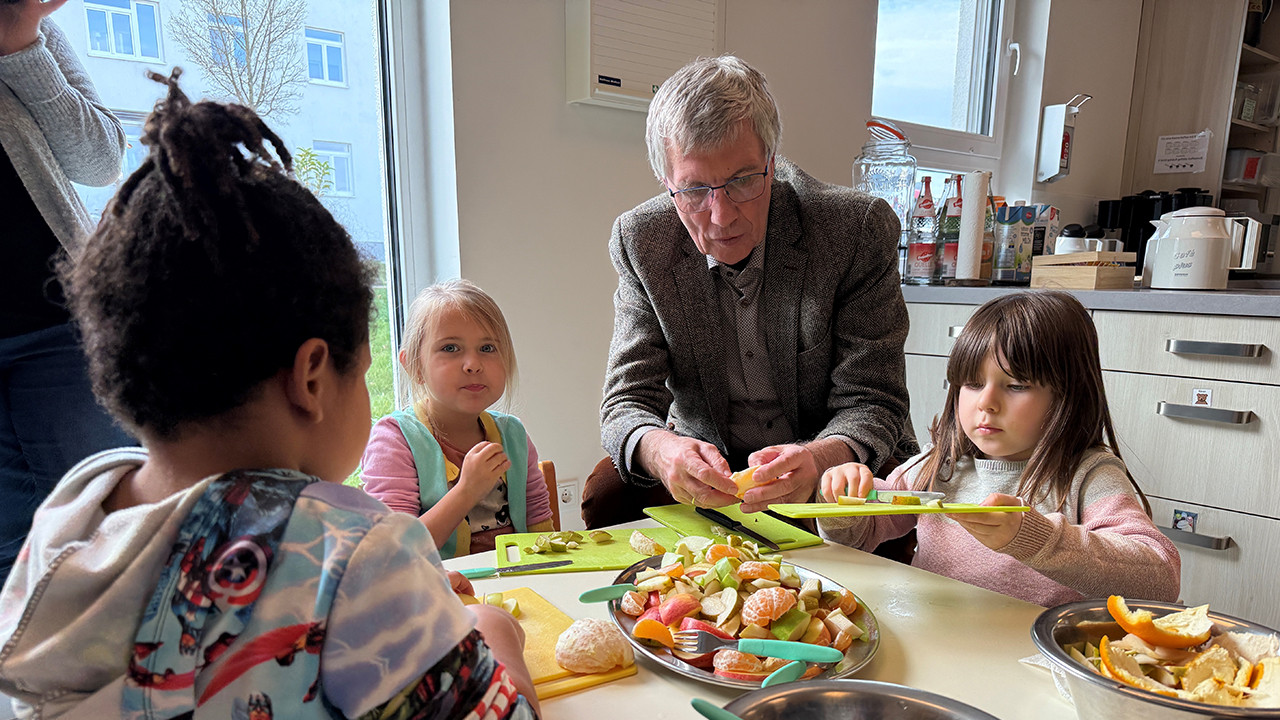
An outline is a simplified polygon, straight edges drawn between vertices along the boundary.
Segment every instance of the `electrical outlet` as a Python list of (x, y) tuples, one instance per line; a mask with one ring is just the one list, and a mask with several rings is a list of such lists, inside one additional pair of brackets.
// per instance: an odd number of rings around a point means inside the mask
[(572, 506), (576, 505), (578, 501), (578, 490), (576, 481), (560, 482), (557, 485), (559, 503), (563, 506), (567, 505)]

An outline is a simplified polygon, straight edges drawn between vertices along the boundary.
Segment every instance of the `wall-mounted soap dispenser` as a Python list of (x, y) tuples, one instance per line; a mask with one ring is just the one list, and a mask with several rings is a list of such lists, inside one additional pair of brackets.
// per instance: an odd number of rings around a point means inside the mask
[(1048, 106), (1044, 107), (1038, 158), (1036, 178), (1038, 182), (1054, 182), (1066, 176), (1070, 169), (1070, 158), (1074, 137), (1075, 117), (1081, 106), (1092, 97), (1087, 94), (1077, 94), (1068, 103)]

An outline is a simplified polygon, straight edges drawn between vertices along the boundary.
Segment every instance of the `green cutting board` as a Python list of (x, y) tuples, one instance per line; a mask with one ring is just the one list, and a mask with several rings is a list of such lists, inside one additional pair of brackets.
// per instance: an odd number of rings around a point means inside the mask
[[(596, 543), (585, 537), (588, 531), (580, 531), (584, 536), (579, 548), (564, 552), (546, 552), (539, 554), (525, 553), (524, 548), (533, 546), (538, 536), (545, 533), (529, 533), (507, 534), (497, 536), (495, 550), (496, 566), (500, 568), (527, 563), (561, 560), (572, 560), (572, 565), (533, 571), (528, 574), (605, 570), (626, 568), (647, 557), (631, 549), (629, 542), (633, 529), (613, 529), (607, 531), (613, 538), (612, 542)], [(643, 533), (669, 550), (673, 548), (679, 537), (678, 533), (668, 528), (643, 528)]]
[(833, 503), (815, 503), (781, 504), (770, 505), (770, 510), (786, 516), (796, 518), (842, 517), (884, 515), (947, 513), (1026, 512), (1031, 508), (1026, 506), (988, 506), (960, 503), (947, 503), (940, 507), (933, 507), (922, 505), (903, 505), (873, 502), (860, 505), (841, 505)]
[[(742, 513), (739, 505), (716, 508), (716, 510), (741, 523), (746, 527), (776, 543), (782, 551), (822, 544), (823, 540), (817, 536), (764, 513)], [(710, 528), (717, 523), (696, 513), (692, 505), (676, 504), (672, 505), (645, 508), (644, 512), (658, 522), (684, 535), (693, 535), (715, 538)]]

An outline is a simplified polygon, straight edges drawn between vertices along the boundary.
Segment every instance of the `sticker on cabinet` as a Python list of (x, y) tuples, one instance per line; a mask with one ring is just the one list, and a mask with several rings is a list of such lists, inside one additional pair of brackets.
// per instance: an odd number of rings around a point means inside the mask
[(1195, 406), (1208, 407), (1212, 407), (1212, 389), (1192, 389), (1192, 400), (1191, 404)]
[(1174, 509), (1173, 516), (1172, 526), (1177, 529), (1187, 532), (1195, 532), (1195, 527), (1198, 514), (1193, 512)]

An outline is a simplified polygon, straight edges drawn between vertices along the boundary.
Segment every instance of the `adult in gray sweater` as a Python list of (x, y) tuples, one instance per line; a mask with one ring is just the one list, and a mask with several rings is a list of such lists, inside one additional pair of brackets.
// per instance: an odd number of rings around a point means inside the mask
[(897, 218), (886, 202), (848, 188), (820, 182), (778, 154), (781, 132), (779, 113), (762, 74), (736, 56), (694, 60), (665, 81), (651, 103), (646, 132), (650, 163), (667, 191), (617, 218), (609, 249), (619, 279), (601, 415), (603, 445), (611, 457), (597, 465), (584, 487), (583, 518), (589, 528), (637, 519), (646, 505), (676, 502), (715, 507), (738, 502), (730, 471), (756, 465), (756, 486), (741, 496), (743, 512), (761, 512), (771, 503), (810, 500), (823, 470), (857, 457), (877, 469), (916, 450), (909, 423), (903, 347), (909, 324), (896, 270)]
[(102, 449), (134, 444), (94, 400), (80, 349), (52, 267), (61, 256), (76, 256), (90, 228), (90, 218), (71, 183), (105, 186), (117, 180), (125, 139), (121, 124), (102, 103), (62, 32), (47, 17), (67, 0), (0, 0), (0, 171), (1, 222), (0, 239), (0, 582), (7, 576), (28, 531), (34, 510), (67, 470), (82, 458)]

